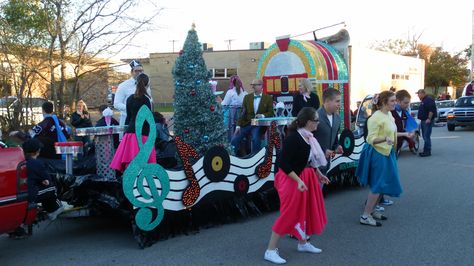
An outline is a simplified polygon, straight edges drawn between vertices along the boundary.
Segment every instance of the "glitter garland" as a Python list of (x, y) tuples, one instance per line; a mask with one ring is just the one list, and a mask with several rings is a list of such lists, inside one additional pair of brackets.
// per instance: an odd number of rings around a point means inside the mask
[(280, 141), (280, 137), (276, 129), (278, 127), (277, 126), (275, 121), (273, 121), (271, 125), (270, 131), (269, 144), (266, 151), (265, 160), (260, 164), (256, 167), (256, 175), (261, 179), (265, 178), (269, 176), (271, 172), (272, 163), (273, 151), (274, 147), (278, 148), (279, 150), (281, 145)]
[(181, 138), (177, 137), (175, 138), (178, 154), (183, 164), (185, 175), (190, 183), (183, 193), (182, 198), (183, 205), (188, 208), (194, 204), (198, 198), (200, 194), (200, 188), (196, 178), (191, 164), (189, 160), (191, 158), (195, 159), (199, 159), (199, 156), (195, 149), (190, 145), (181, 140)]

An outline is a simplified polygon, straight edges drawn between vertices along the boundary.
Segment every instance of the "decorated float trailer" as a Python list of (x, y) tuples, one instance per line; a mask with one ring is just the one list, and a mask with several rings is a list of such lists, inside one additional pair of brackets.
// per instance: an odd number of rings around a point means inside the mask
[[(247, 216), (252, 213), (257, 214), (264, 210), (275, 210), (278, 206), (278, 198), (273, 186), (274, 176), (278, 168), (277, 164), (282, 135), (277, 129), (291, 122), (293, 118), (288, 116), (291, 112), (292, 96), (297, 90), (298, 79), (308, 78), (313, 82), (316, 94), (321, 95), (326, 88), (333, 87), (340, 90), (342, 95), (342, 107), (340, 111), (342, 119), (339, 141), (343, 148), (343, 154), (338, 155), (331, 160), (331, 166), (328, 174), (333, 184), (356, 184), (354, 173), (364, 142), (363, 137), (354, 135), (350, 128), (349, 89), (347, 64), (342, 53), (335, 48), (340, 44), (332, 45), (324, 41), (300, 41), (283, 38), (269, 48), (260, 59), (257, 77), (263, 79), (265, 92), (274, 96), (276, 108), (277, 102), (282, 101), (286, 111), (283, 117), (256, 119), (251, 123), (270, 126), (267, 137), (267, 145), (250, 157), (244, 158), (233, 157), (223, 146), (215, 146), (206, 151), (204, 156), (200, 158), (192, 145), (176, 138), (178, 156), (182, 163), (182, 168), (177, 170), (165, 169), (158, 165), (148, 165), (146, 162), (151, 149), (145, 151), (143, 146), (139, 152), (144, 154), (136, 158), (125, 172), (123, 178), (124, 194), (134, 207), (134, 231), (140, 242), (145, 244), (152, 240), (154, 235), (167, 231), (177, 223), (197, 223), (216, 219), (221, 221), (232, 220), (236, 213), (240, 216)], [(147, 108), (142, 108), (137, 119), (137, 133), (145, 120), (152, 122), (152, 116)], [(154, 138), (152, 126), (149, 142)], [(347, 47), (347, 39), (343, 39), (346, 44), (341, 47)]]
[[(149, 246), (157, 240), (178, 234), (196, 230), (203, 225), (219, 224), (278, 209), (278, 196), (273, 187), (274, 175), (278, 169), (277, 165), (282, 136), (278, 130), (278, 126), (284, 126), (291, 122), (293, 118), (289, 117), (263, 118), (252, 122), (258, 125), (269, 126), (267, 137), (267, 145), (251, 156), (244, 158), (233, 157), (224, 146), (217, 145), (206, 150), (203, 156), (199, 156), (195, 148), (178, 137), (174, 138), (180, 163), (179, 169), (166, 169), (158, 164), (149, 164), (147, 159), (155, 143), (156, 131), (153, 115), (148, 108), (143, 106), (136, 118), (136, 130), (140, 151), (121, 176), (117, 176), (101, 171), (107, 168), (114, 153), (111, 134), (115, 133), (116, 127), (81, 129), (86, 134), (88, 130), (108, 137), (97, 138), (97, 142), (106, 141), (103, 146), (96, 143), (96, 173), (82, 176), (66, 176), (59, 181), (63, 186), (62, 199), (73, 205), (104, 206), (108, 208), (123, 210), (130, 215), (134, 236), (140, 247)], [(287, 39), (283, 44), (276, 44), (269, 48), (261, 60), (258, 75), (264, 80), (267, 93), (274, 95), (277, 101), (282, 95), (287, 101), (296, 90), (297, 79), (304, 77), (312, 79), (318, 94), (330, 86), (341, 90), (344, 100), (341, 114), (344, 118), (341, 127), (342, 131), (340, 140), (345, 152), (332, 159), (329, 173), (332, 183), (341, 183), (354, 182), (353, 174), (363, 142), (361, 138), (355, 138), (349, 128), (347, 85), (347, 67), (343, 58), (334, 47), (325, 42), (297, 41)], [(146, 122), (150, 125), (150, 134), (144, 144), (139, 133)], [(82, 163), (79, 161), (74, 164), (74, 174), (85, 166), (75, 167)], [(286, 107), (291, 108), (291, 102)]]

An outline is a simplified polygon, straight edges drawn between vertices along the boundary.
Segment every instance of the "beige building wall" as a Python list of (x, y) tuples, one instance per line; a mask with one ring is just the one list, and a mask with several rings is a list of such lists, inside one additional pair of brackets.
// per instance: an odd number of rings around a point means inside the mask
[[(251, 92), (250, 83), (255, 78), (259, 60), (265, 50), (235, 50), (231, 51), (203, 51), (203, 57), (208, 69), (236, 69), (238, 74), (242, 80), (245, 88), (248, 92)], [(174, 84), (172, 72), (178, 53), (152, 53), (148, 58), (140, 59), (146, 73), (149, 74), (151, 80), (152, 94), (155, 103), (173, 103)], [(229, 84), (230, 73), (227, 77), (217, 77), (212, 79), (218, 81), (217, 91), (226, 91)]]

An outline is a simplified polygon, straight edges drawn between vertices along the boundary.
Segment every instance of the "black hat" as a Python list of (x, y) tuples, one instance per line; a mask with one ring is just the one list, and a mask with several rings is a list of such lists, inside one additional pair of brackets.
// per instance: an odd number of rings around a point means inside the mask
[(134, 70), (135, 67), (142, 66), (142, 64), (137, 60), (132, 60), (129, 64), (132, 70)]
[(37, 139), (33, 138), (26, 141), (22, 144), (22, 147), (25, 153), (34, 153), (38, 152), (42, 147), (43, 149), (43, 144)]

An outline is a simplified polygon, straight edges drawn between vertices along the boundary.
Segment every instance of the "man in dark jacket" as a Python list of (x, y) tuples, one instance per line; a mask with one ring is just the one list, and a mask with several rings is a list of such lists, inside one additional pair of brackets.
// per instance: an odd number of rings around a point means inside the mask
[(431, 156), (431, 136), (433, 124), (437, 114), (437, 110), (436, 105), (434, 99), (426, 94), (425, 90), (420, 89), (417, 93), (421, 103), (419, 107), (418, 114), (418, 118), (421, 122), (422, 135), (424, 142), (424, 147), (423, 151), (419, 155), (423, 157)]
[[(31, 136), (40, 140), (44, 147), (41, 150), (39, 157), (54, 159), (59, 159), (62, 157), (56, 154), (55, 150), (54, 143), (59, 141), (60, 138), (64, 137), (65, 139), (69, 139), (69, 134), (67, 131), (65, 123), (57, 118), (57, 116), (53, 113), (54, 109), (53, 103), (49, 102), (45, 102), (42, 106), (43, 114), (44, 119), (38, 124), (33, 127), (31, 131)], [(62, 134), (62, 137), (58, 138), (58, 134)]]
[[(406, 125), (410, 115), (407, 111), (410, 105), (411, 95), (405, 90), (400, 90), (396, 92), (397, 105), (395, 106), (395, 110), (391, 111), (393, 117), (394, 117), (397, 128), (397, 132), (406, 132)], [(405, 141), (409, 144), (410, 151), (414, 152), (415, 144), (413, 140), (407, 137), (397, 137), (397, 153), (401, 149)]]
[(323, 105), (317, 111), (320, 122), (317, 129), (314, 133), (314, 136), (318, 141), (322, 149), (326, 156), (328, 164), (324, 167), (320, 167), (320, 171), (324, 174), (326, 174), (330, 167), (330, 159), (335, 156), (336, 153), (342, 153), (342, 146), (339, 145), (338, 140), (338, 135), (341, 123), (341, 119), (338, 113), (341, 101), (341, 95), (339, 91), (333, 88), (327, 88), (323, 93)]

